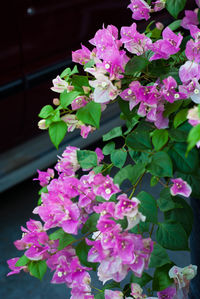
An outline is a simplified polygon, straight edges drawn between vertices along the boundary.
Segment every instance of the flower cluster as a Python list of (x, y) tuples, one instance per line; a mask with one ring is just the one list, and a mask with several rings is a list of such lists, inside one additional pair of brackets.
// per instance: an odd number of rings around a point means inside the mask
[[(80, 128), (83, 139), (100, 126), (101, 113), (112, 103), (118, 102), (122, 113), (120, 117), (126, 121), (126, 131), (119, 127), (113, 129), (104, 135), (103, 140), (108, 142), (102, 150), (97, 147), (95, 151), (83, 150), (69, 145), (59, 157), (54, 169), (38, 170), (38, 180), (42, 188), (40, 192), (41, 198), (33, 213), (39, 215), (43, 223), (32, 219), (26, 223), (27, 228), (22, 227), (22, 238), (14, 242), (17, 250), (24, 250), (24, 255), (20, 258), (9, 259), (8, 264), (11, 271), (8, 275), (17, 274), (22, 270), (41, 279), (41, 273), (45, 273), (47, 265), (53, 272), (52, 283), (64, 283), (71, 289), (71, 299), (90, 299), (95, 298), (94, 292), (89, 271), (96, 269), (99, 280), (104, 284), (102, 292), (106, 299), (143, 299), (181, 299), (187, 297), (190, 281), (196, 274), (196, 266), (191, 265), (182, 269), (174, 265), (170, 260), (165, 249), (174, 250), (187, 250), (189, 233), (192, 229), (192, 212), (186, 201), (182, 198), (198, 193), (199, 156), (196, 148), (189, 152), (195, 145), (200, 146), (200, 122), (199, 107), (192, 107), (193, 102), (200, 105), (200, 47), (199, 10), (186, 11), (182, 21), (177, 20), (165, 28), (162, 23), (149, 23), (142, 34), (135, 23), (129, 26), (122, 26), (119, 31), (114, 25), (102, 26), (89, 41), (91, 49), (81, 45), (80, 49), (72, 52), (72, 61), (82, 66), (86, 74), (79, 77), (77, 65), (72, 70), (68, 68), (55, 78), (51, 90), (60, 96), (53, 99), (54, 108), (50, 105), (43, 107), (39, 115), (42, 119), (38, 124), (41, 129), (49, 129), (49, 135), (56, 148), (67, 133)], [(152, 12), (159, 11), (165, 7), (166, 0), (149, 1), (139, 0), (131, 0), (129, 6), (134, 20), (149, 19)], [(147, 173), (151, 178), (151, 187), (160, 182), (163, 188), (157, 199), (144, 190), (139, 190), (143, 185), (139, 184)], [(153, 291), (148, 291), (149, 298), (137, 282), (145, 283), (146, 278), (153, 281)], [(167, 1), (166, 9), (176, 17), (182, 9), (182, 4), (172, 5)], [(122, 292), (120, 282), (124, 280), (131, 271), (132, 277), (129, 285)], [(156, 268), (153, 278), (143, 271), (149, 266)], [(189, 31), (189, 40), (179, 31), (180, 26)], [(122, 184), (127, 179), (132, 186), (125, 191)], [(120, 138), (124, 143), (121, 149), (113, 138)], [(109, 290), (109, 280), (114, 280), (114, 290)], [(127, 157), (133, 160), (135, 164), (126, 165)], [(110, 173), (113, 166), (117, 172), (113, 178)], [(104, 162), (104, 155), (108, 155), (111, 163)], [(159, 222), (158, 212), (162, 214), (163, 222)], [(200, 1), (196, 0), (196, 4), (200, 7)], [(152, 241), (156, 230), (156, 240)]]

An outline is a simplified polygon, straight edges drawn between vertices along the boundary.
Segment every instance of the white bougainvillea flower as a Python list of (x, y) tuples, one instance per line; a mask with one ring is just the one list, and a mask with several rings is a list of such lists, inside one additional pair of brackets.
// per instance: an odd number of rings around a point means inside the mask
[(91, 86), (95, 89), (94, 92), (94, 102), (99, 103), (107, 103), (112, 100), (113, 100), (117, 97), (118, 93), (118, 90), (116, 86), (114, 86), (107, 76), (106, 76), (102, 74), (98, 74), (97, 76), (96, 74), (96, 80), (90, 81), (89, 82), (90, 86)]
[(65, 89), (66, 91), (69, 84), (66, 81), (61, 79), (60, 76), (57, 76), (56, 78), (52, 80), (53, 84), (53, 87), (51, 87), (51, 90), (56, 92), (58, 93), (62, 93)]

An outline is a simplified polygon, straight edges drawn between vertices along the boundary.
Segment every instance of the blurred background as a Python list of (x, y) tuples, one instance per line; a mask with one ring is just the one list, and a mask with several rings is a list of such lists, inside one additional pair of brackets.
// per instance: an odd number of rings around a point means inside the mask
[[(31, 180), (36, 174), (37, 169), (45, 169), (56, 163), (57, 155), (61, 153), (67, 145), (71, 145), (83, 148), (93, 144), (97, 147), (102, 134), (108, 131), (113, 127), (122, 123), (119, 119), (119, 111), (117, 106), (107, 109), (103, 115), (101, 129), (91, 134), (85, 141), (80, 137), (78, 132), (68, 134), (61, 144), (58, 151), (54, 148), (49, 139), (48, 133), (38, 129), (37, 124), (39, 120), (38, 115), (40, 110), (44, 105), (51, 104), (55, 94), (50, 89), (53, 79), (67, 67), (72, 65), (71, 58), (71, 52), (80, 48), (80, 44), (90, 47), (88, 41), (103, 24), (106, 26), (112, 24), (118, 27), (131, 25), (133, 21), (131, 17), (131, 11), (126, 8), (130, 2), (129, 0), (26, 0), (11, 0), (1, 2), (0, 18), (1, 34), (0, 59), (1, 70), (0, 83), (0, 109), (1, 113), (0, 122), (0, 197), (1, 201), (0, 220), (1, 225), (0, 244), (0, 299), (16, 299), (28, 296), (32, 299), (49, 298), (69, 298), (65, 285), (50, 285), (50, 278), (47, 273), (44, 283), (24, 273), (6, 278), (8, 270), (5, 260), (19, 255), (12, 242), (21, 237), (20, 227), (32, 216), (32, 211), (37, 202), (39, 185)], [(164, 9), (156, 15), (156, 20), (169, 24), (173, 20)], [(137, 25), (140, 31), (145, 27), (145, 22), (141, 21)], [(195, 6), (194, 1), (188, 1), (188, 8), (192, 10)]]

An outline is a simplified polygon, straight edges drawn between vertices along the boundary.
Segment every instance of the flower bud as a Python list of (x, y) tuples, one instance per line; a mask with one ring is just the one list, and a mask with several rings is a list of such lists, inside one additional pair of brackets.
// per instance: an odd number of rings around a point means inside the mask
[(157, 29), (159, 30), (163, 30), (164, 26), (161, 22), (158, 22), (155, 24)]
[(60, 100), (58, 98), (54, 98), (53, 100), (53, 104), (56, 106), (60, 105)]
[(86, 86), (82, 86), (83, 89), (85, 94), (89, 93), (91, 89), (90, 87)]
[(46, 125), (46, 121), (47, 120), (43, 119), (39, 121), (38, 124), (39, 129), (44, 130), (48, 128), (49, 126)]

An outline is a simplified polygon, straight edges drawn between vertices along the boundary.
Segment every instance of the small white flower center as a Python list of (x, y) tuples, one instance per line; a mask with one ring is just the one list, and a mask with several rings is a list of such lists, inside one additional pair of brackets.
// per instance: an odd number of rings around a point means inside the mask
[(57, 273), (58, 277), (62, 277), (63, 275), (64, 274), (60, 271)]
[(111, 191), (108, 187), (105, 191), (106, 194), (110, 194), (111, 192)]
[(195, 94), (199, 94), (199, 90), (197, 89), (195, 89), (194, 92)]
[(101, 86), (104, 88), (108, 85), (107, 82), (103, 82), (102, 81)]
[(130, 88), (128, 91), (128, 95), (131, 95), (132, 94), (132, 90)]
[(174, 95), (174, 98), (178, 99), (180, 96), (178, 93)]
[(110, 64), (106, 63), (105, 66), (106, 69), (109, 69), (110, 68)]

